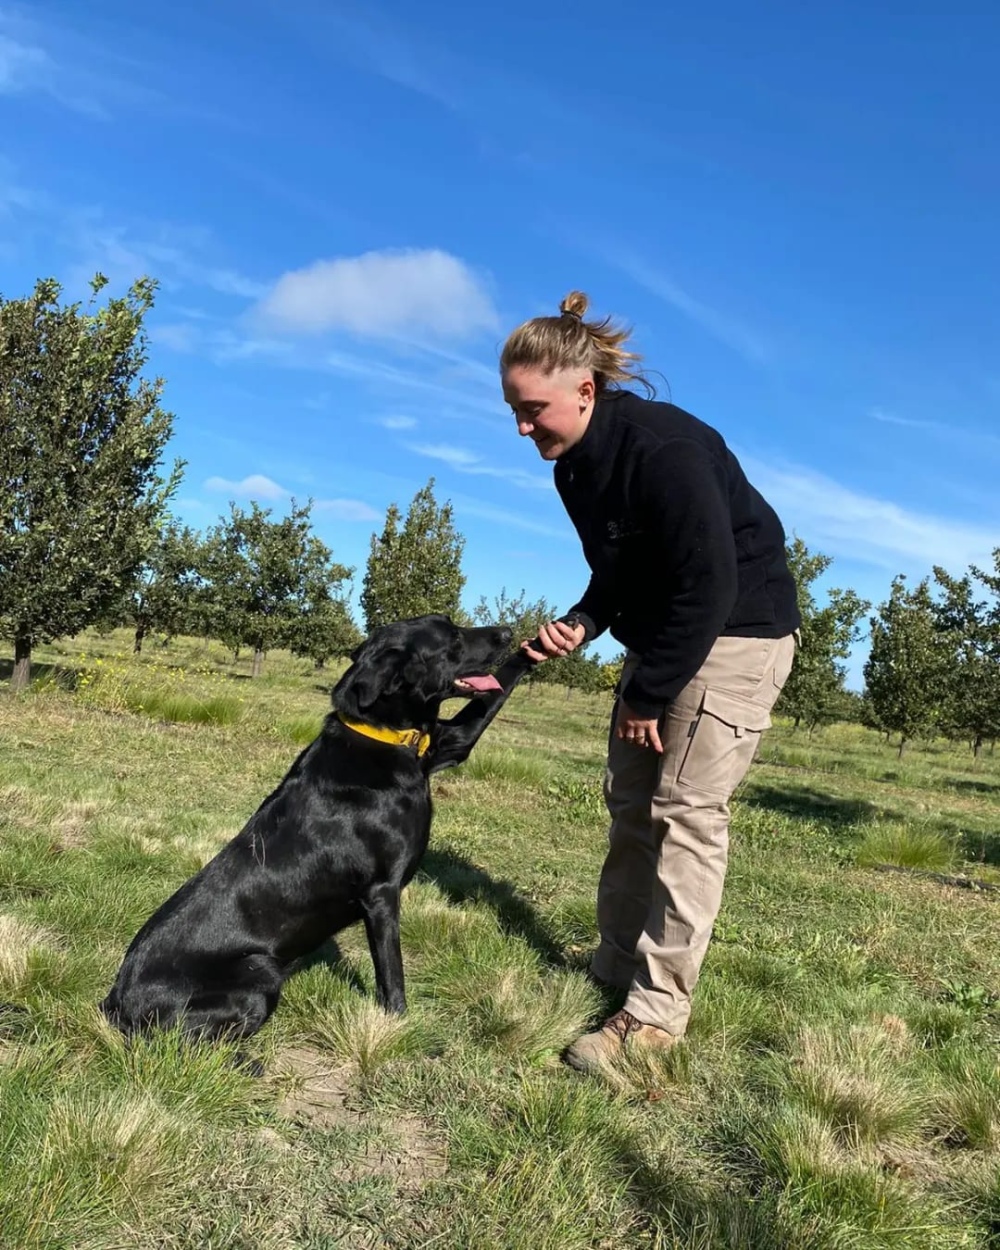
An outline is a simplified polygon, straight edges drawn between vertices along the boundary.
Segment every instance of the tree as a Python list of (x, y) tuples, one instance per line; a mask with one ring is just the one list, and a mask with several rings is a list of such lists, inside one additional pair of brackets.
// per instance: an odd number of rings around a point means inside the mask
[(871, 634), (871, 651), (864, 668), (867, 693), (881, 728), (900, 734), (899, 755), (902, 756), (906, 742), (915, 736), (926, 735), (940, 724), (952, 674), (953, 657), (948, 637), (940, 628), (936, 608), (925, 577), (911, 592), (906, 589), (904, 575), (898, 575), (893, 581), (889, 600), (880, 605), (877, 615), (870, 618)]
[(63, 289), (52, 279), (38, 281), (32, 295), (19, 300), (0, 300), (0, 631), (14, 639), (13, 689), (28, 684), (32, 649), (39, 642), (74, 634), (107, 613), (120, 599), (155, 542), (165, 505), (179, 484), (182, 466), (178, 461), (166, 482), (156, 472), (172, 429), (173, 416), (160, 406), (163, 381), (141, 376), (148, 358), (144, 319), (153, 305), (156, 283), (143, 277), (125, 295), (97, 308), (94, 301), (107, 282), (99, 273), (91, 282), (92, 298), (86, 309), (79, 304), (59, 305)]
[[(973, 566), (964, 578), (952, 578), (942, 567), (934, 566), (934, 577), (944, 594), (937, 608), (939, 626), (950, 640), (953, 650), (953, 671), (943, 716), (943, 728), (950, 737), (965, 738), (971, 742), (974, 756), (978, 757), (984, 742), (1000, 735), (1000, 552), (1000, 547), (994, 551), (996, 574), (988, 574)], [(979, 583), (993, 595), (993, 601), (975, 598), (974, 581)]]
[(451, 502), (438, 507), (433, 494), (434, 477), (414, 497), (401, 527), (399, 507), (393, 502), (388, 509), (382, 534), (372, 536), (361, 597), (361, 604), (368, 632), (393, 621), (431, 613), (442, 613), (457, 619), (461, 615), (460, 598), (465, 579), (460, 567), (465, 540), (454, 528)]
[(776, 706), (778, 713), (793, 717), (796, 728), (804, 720), (811, 731), (817, 725), (834, 720), (842, 713), (846, 668), (840, 661), (847, 659), (851, 647), (860, 637), (859, 623), (872, 606), (851, 590), (830, 589), (826, 606), (819, 607), (812, 591), (813, 583), (831, 566), (832, 558), (821, 553), (812, 553), (797, 536), (786, 548), (789, 566), (795, 579), (801, 620), (801, 642), (791, 671)]
[(201, 560), (201, 540), (199, 534), (186, 526), (182, 529), (176, 521), (170, 520), (158, 534), (151, 552), (137, 574), (126, 603), (126, 617), (135, 628), (134, 653), (140, 653), (145, 636), (149, 631), (157, 631), (172, 636), (182, 631), (191, 619), (193, 599), (197, 589), (198, 571)]
[(321, 669), (329, 659), (335, 656), (348, 656), (363, 640), (363, 635), (351, 615), (341, 585), (341, 579), (330, 578), (329, 554), (314, 548), (307, 560), (307, 571), (302, 600), (302, 610), (291, 626), (288, 644), (293, 654), (313, 659), (317, 669)]
[(288, 517), (272, 522), (271, 511), (252, 501), (247, 513), (231, 502), (229, 518), (212, 529), (207, 540), (205, 568), (211, 590), (206, 623), (211, 631), (234, 649), (243, 643), (254, 649), (252, 675), (259, 676), (266, 651), (291, 643), (308, 608), (310, 594), (316, 597), (318, 585), (324, 584), (335, 597), (341, 583), (350, 576), (351, 570), (334, 562), (328, 548), (311, 533), (311, 501), (299, 508), (293, 499)]

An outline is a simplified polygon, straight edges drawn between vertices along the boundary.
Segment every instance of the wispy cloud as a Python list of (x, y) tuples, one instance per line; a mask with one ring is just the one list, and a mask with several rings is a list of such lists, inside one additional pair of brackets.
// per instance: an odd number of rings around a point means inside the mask
[[(264, 475), (252, 474), (239, 481), (234, 481), (216, 476), (207, 479), (203, 488), (214, 493), (224, 493), (235, 500), (278, 502), (290, 499), (293, 492)], [(322, 513), (336, 520), (355, 522), (368, 522), (380, 520), (383, 513), (361, 500), (342, 498), (313, 500), (314, 513)]]
[(447, 444), (418, 444), (406, 443), (406, 448), (415, 454), (443, 462), (458, 472), (499, 478), (521, 489), (548, 491), (554, 490), (552, 479), (513, 468), (507, 468), (491, 464), (475, 453)]
[(455, 339), (465, 338), (482, 330), (497, 328), (497, 316), (482, 279), (459, 258), (438, 249), (373, 251), (358, 256), (322, 260), (282, 275), (257, 305), (257, 315), (265, 324), (291, 332), (314, 333), (339, 330), (371, 338), (390, 338), (408, 333)]
[(287, 489), (264, 475), (250, 475), (239, 481), (234, 481), (216, 476), (210, 477), (204, 484), (205, 489), (214, 492), (225, 492), (236, 498), (247, 499), (260, 499), (274, 501), (289, 497), (290, 493)]
[(114, 281), (130, 281), (142, 274), (149, 274), (158, 278), (166, 288), (197, 287), (245, 300), (258, 299), (267, 289), (266, 285), (229, 267), (216, 264), (210, 256), (219, 249), (210, 232), (201, 228), (180, 226), (165, 222), (130, 225), (110, 222), (100, 208), (66, 214), (63, 231), (82, 257), (77, 267), (80, 275), (99, 269)]
[(74, 74), (65, 74), (46, 49), (33, 41), (26, 41), (12, 33), (10, 18), (0, 10), (0, 95), (39, 94), (46, 96), (71, 109), (99, 118), (107, 116), (105, 110), (92, 96), (73, 83)]
[(333, 519), (356, 522), (369, 522), (381, 520), (384, 514), (362, 501), (346, 499), (315, 500), (314, 510), (330, 515)]
[(869, 410), (869, 415), (872, 419), (885, 424), (889, 424), (907, 428), (941, 431), (948, 428), (942, 423), (899, 416), (893, 413), (887, 412), (877, 407)]
[(945, 422), (900, 416), (877, 407), (872, 407), (868, 414), (870, 418), (881, 423), (911, 429), (919, 430), (965, 443), (994, 448), (1000, 448), (1000, 437), (995, 434)]
[(459, 494), (451, 494), (450, 499), (458, 516), (465, 515), (477, 517), (492, 522), (505, 529), (515, 529), (562, 541), (578, 541), (568, 521), (562, 528), (534, 520), (522, 513), (495, 507), (476, 499)]
[(377, 418), (376, 423), (386, 429), (394, 431), (399, 431), (412, 429), (416, 427), (418, 423), (416, 419), (412, 417), (403, 415), (394, 415)]
[(763, 364), (772, 354), (770, 346), (759, 333), (751, 329), (736, 318), (701, 301), (646, 261), (628, 251), (613, 249), (602, 249), (606, 261), (628, 276), (633, 282), (670, 306), (752, 364)]
[(924, 576), (936, 563), (958, 573), (971, 563), (992, 565), (991, 551), (1000, 544), (1000, 526), (978, 525), (905, 508), (893, 502), (857, 492), (814, 470), (791, 464), (775, 464), (744, 456), (740, 458), (752, 482), (777, 510), (787, 531), (793, 531), (828, 554), (842, 558), (863, 561), (893, 573), (904, 572)]

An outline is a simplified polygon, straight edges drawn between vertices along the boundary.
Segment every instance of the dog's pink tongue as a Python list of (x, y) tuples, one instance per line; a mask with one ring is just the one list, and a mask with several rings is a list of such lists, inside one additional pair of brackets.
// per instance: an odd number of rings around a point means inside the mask
[(484, 692), (501, 689), (500, 684), (494, 676), (488, 674), (480, 676), (466, 676), (461, 679), (463, 683), (478, 692)]

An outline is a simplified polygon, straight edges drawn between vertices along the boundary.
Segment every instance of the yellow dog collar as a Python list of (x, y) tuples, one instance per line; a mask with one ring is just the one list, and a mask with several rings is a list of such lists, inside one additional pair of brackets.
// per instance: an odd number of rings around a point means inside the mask
[(416, 746), (418, 756), (423, 756), (429, 747), (431, 740), (431, 736), (416, 729), (398, 730), (373, 726), (365, 723), (351, 720), (338, 713), (338, 717), (344, 725), (357, 732), (372, 739), (390, 744), (409, 747)]

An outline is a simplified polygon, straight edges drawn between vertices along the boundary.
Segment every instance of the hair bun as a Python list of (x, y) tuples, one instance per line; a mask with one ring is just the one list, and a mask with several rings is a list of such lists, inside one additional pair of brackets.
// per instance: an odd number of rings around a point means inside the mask
[(589, 306), (589, 301), (587, 296), (584, 292), (573, 290), (560, 303), (560, 313), (582, 320)]

